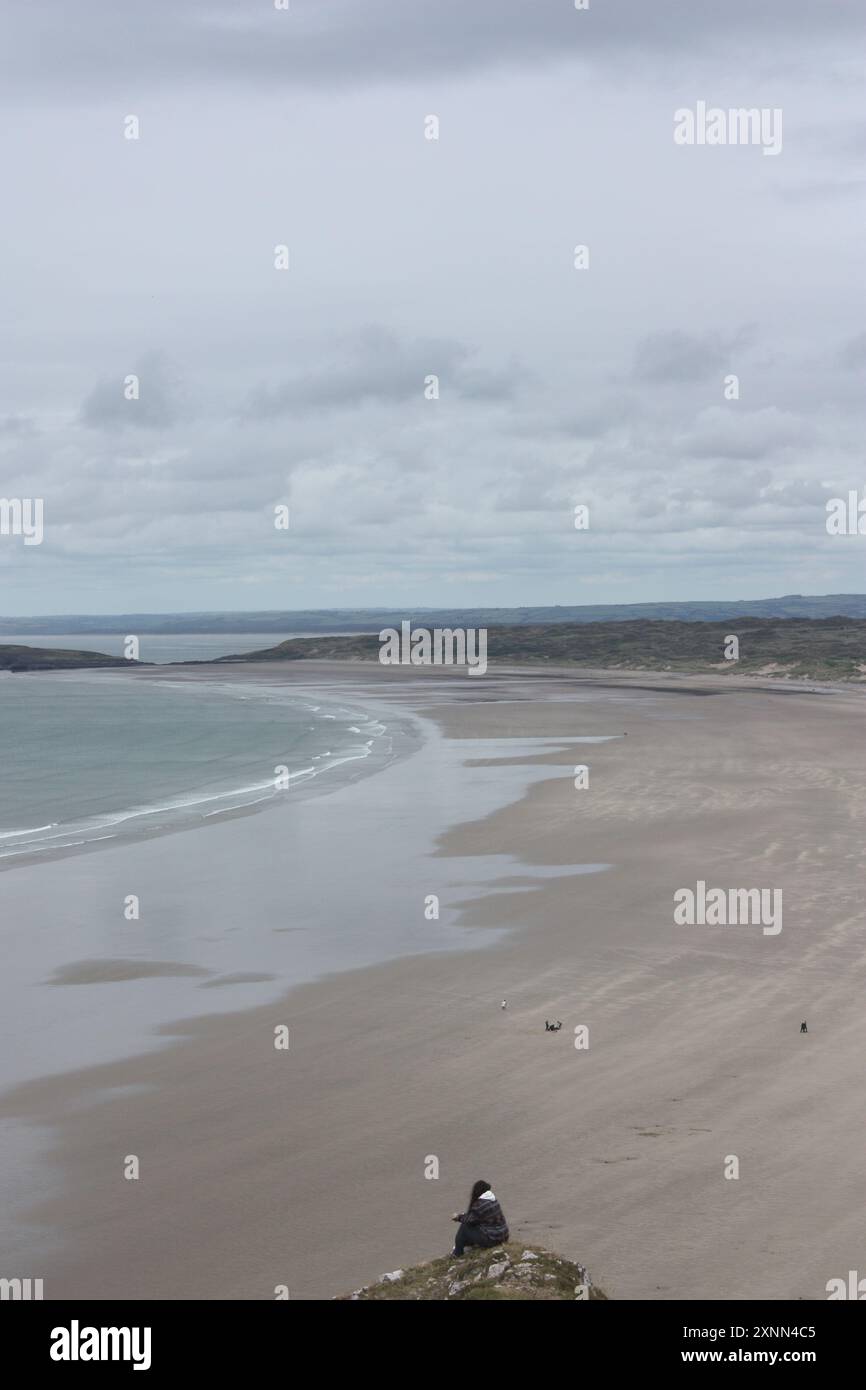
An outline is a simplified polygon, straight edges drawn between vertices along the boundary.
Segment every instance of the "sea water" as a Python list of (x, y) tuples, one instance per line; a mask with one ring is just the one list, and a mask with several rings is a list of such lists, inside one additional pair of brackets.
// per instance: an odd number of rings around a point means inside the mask
[(0, 675), (0, 864), (78, 848), (117, 837), (169, 830), (262, 804), (339, 766), (388, 753), (388, 731), (384, 725), (350, 709), (292, 695), (280, 687), (142, 680), (134, 674), (33, 672)]

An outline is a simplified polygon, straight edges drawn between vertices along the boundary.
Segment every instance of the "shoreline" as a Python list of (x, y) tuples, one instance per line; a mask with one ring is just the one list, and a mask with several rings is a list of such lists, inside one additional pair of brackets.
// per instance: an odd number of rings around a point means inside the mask
[[(176, 798), (175, 804), (129, 807), (106, 813), (105, 825), (76, 828), (75, 822), (59, 822), (43, 827), (64, 835), (81, 834), (87, 838), (56, 846), (23, 843), (6, 847), (10, 852), (0, 855), (0, 874), (25, 866), (133, 845), (145, 841), (201, 828), (216, 817), (228, 820), (256, 814), (279, 806), (282, 798), (270, 779), (259, 786), (232, 787), (221, 790), (190, 787), (181, 792), (164, 794)], [(417, 722), (397, 719), (393, 725), (373, 734), (371, 741), (386, 739), (389, 746), (370, 750), (367, 754), (341, 758), (308, 776), (302, 771), (289, 772), (291, 800), (328, 794), (336, 787), (376, 773), (400, 758), (410, 756), (420, 736)], [(324, 699), (320, 705), (377, 725), (378, 719), (371, 704), (356, 704), (352, 709)], [(67, 681), (94, 677), (103, 682), (106, 676), (93, 670), (75, 673), (69, 672), (23, 673), (40, 680), (54, 674)], [(253, 801), (219, 806), (209, 811), (196, 809), (212, 802), (218, 802), (260, 791)], [(170, 688), (184, 683), (184, 672), (158, 679), (151, 670), (151, 678)], [(258, 693), (280, 687), (280, 681), (265, 682), (255, 679), (249, 683)], [(106, 678), (117, 677), (123, 682), (138, 678), (138, 672), (110, 670)], [(231, 688), (239, 683), (215, 678), (206, 680), (207, 686)], [(150, 815), (167, 818), (151, 825), (144, 823)], [(346, 769), (334, 779), (327, 776), (338, 766)], [(131, 828), (123, 828), (123, 822), (142, 821)], [(0, 841), (14, 838), (11, 830), (0, 837)], [(297, 705), (306, 705), (306, 698), (296, 697)], [(91, 833), (103, 829), (109, 834)], [(120, 821), (120, 829), (111, 828)]]
[[(803, 692), (731, 691), (684, 702), (625, 684), (601, 691), (577, 681), (544, 687), (495, 672), (501, 684), (479, 700), (478, 682), (416, 678), (418, 705), (464, 755), (463, 794), (430, 862), (449, 875), (466, 948), (337, 972), (264, 1005), (170, 1024), (163, 1049), (61, 1077), (45, 1077), (4, 1096), (1, 1111), (50, 1128), (61, 1195), (45, 1190), (35, 1227), (61, 1236), (46, 1275), (46, 1297), (273, 1297), (273, 1285), (288, 1282), (293, 1297), (330, 1297), (446, 1248), (448, 1216), (479, 1168), (490, 1172), (516, 1234), (582, 1261), (613, 1298), (823, 1297), (823, 1281), (855, 1265), (865, 1232), (857, 1201), (857, 1072), (866, 1034), (857, 1012), (858, 979), (866, 973), (860, 904), (833, 869), (861, 851), (864, 796), (846, 768), (860, 710), (856, 697), (824, 704)], [(688, 880), (684, 860), (725, 881), (734, 863), (751, 879), (768, 872), (794, 889), (779, 939), (672, 927), (667, 889)], [(582, 807), (572, 786), (574, 718), (586, 735), (607, 737), (624, 720), (630, 737), (588, 747), (592, 801)], [(518, 799), (483, 810), (483, 781), (530, 777)], [(120, 1182), (115, 1155), (146, 1154), (146, 1183)], [(806, 1064), (794, 1030), (806, 995), (811, 1030)], [(291, 1027), (292, 1048), (279, 1058), (267, 1040), (281, 1023)], [(727, 1153), (741, 1154), (742, 1182), (724, 1182), (721, 1163)], [(591, 1049), (578, 1054), (569, 1033), (582, 1022), (590, 1027)], [(433, 1153), (440, 1160), (440, 1181), (424, 1181), (424, 1160)], [(542, 1031), (547, 1014), (566, 1021), (556, 1040)], [(835, 1175), (815, 1196), (831, 1152)], [(780, 789), (770, 792), (762, 766), (774, 767)], [(811, 931), (815, 911), (831, 922), (818, 936)], [(574, 861), (611, 867), (580, 876)]]
[[(315, 696), (324, 703), (350, 694), (355, 708), (406, 733), (404, 748), (377, 767), (361, 759), (338, 779), (321, 776), (318, 794), (295, 795), (199, 821), (10, 862), (0, 880), (7, 928), (7, 969), (0, 987), (0, 1006), (10, 1037), (27, 1039), (33, 1007), (54, 1025), (44, 1038), (19, 1049), (32, 1077), (130, 1056), (157, 1046), (157, 1031), (185, 1018), (251, 1006), (280, 995), (288, 987), (379, 962), (469, 947), (457, 910), (445, 908), (434, 930), (420, 913), (407, 924), (400, 902), (385, 903), (374, 912), (364, 903), (360, 923), (353, 880), (375, 885), (394, 875), (407, 893), (434, 853), (437, 839), (459, 815), (466, 782), (460, 749), (450, 757), (434, 720), (424, 717), (405, 691), (390, 689), (388, 698), (353, 684)], [(534, 775), (528, 765), (476, 788), (478, 809), (493, 809), (520, 795)], [(472, 891), (483, 894), (490, 868), (481, 860), (469, 872)], [(0, 1087), (28, 1079), (10, 1071), (16, 1055), (7, 1051)], [(332, 875), (332, 844), (336, 846), (345, 877)], [(400, 840), (402, 863), (393, 871), (390, 845)], [(417, 797), (418, 783), (437, 784), (436, 796)], [(141, 982), (160, 979), (162, 984), (147, 994)], [(125, 912), (130, 892), (135, 895), (135, 916)], [(296, 687), (306, 700), (313, 692), (306, 685)], [(67, 1036), (60, 1047), (55, 1031)]]

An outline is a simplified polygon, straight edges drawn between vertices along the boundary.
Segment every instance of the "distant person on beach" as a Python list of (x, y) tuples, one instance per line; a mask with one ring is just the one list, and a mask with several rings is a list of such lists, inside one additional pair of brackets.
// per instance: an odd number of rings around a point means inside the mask
[(807, 1024), (806, 1020), (801, 1023), (800, 1030), (801, 1034), (808, 1032)]
[(507, 1009), (507, 1001), (502, 999), (501, 1004), (501, 1009), (503, 1010)]
[(466, 1212), (454, 1214), (451, 1219), (459, 1223), (453, 1254), (460, 1257), (467, 1246), (490, 1248), (509, 1241), (509, 1230), (501, 1208), (487, 1180), (479, 1180), (474, 1183)]

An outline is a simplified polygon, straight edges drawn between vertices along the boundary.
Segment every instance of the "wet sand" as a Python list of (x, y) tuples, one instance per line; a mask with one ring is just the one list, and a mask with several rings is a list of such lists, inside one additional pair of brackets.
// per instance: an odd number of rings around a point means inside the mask
[[(28, 1212), (9, 1257), (20, 1276), (44, 1277), (46, 1298), (271, 1298), (280, 1284), (295, 1298), (326, 1298), (448, 1249), (451, 1216), (478, 1175), (492, 1181), (516, 1234), (582, 1261), (613, 1298), (824, 1298), (826, 1281), (863, 1265), (862, 1065), (866, 1050), (866, 923), (861, 898), (866, 800), (862, 691), (814, 693), (765, 682), (550, 672), (467, 676), (306, 662), (279, 677), (382, 699), (436, 724), (461, 775), (438, 784), (435, 759), (405, 761), (400, 805), (375, 808), (375, 787), (388, 788), (386, 772), (339, 791), (360, 835), (391, 824), (393, 873), (380, 858), (372, 878), (333, 846), (333, 872), (350, 874), (360, 936), (385, 912), (403, 914), (409, 931), (438, 929), (423, 913), (428, 895), (441, 896), (443, 930), (459, 920), (467, 947), (331, 975), (259, 1006), (171, 1025), (162, 1049), (25, 1084), (3, 1097), (0, 1113), (35, 1126), (51, 1157), (46, 1176), (18, 1186)], [(713, 886), (783, 890), (784, 930), (674, 925), (673, 893), (701, 879)], [(400, 874), (401, 832), (434, 805), (442, 825), (431, 850)], [(223, 679), (256, 679), (254, 668), (219, 668)], [(140, 1180), (123, 1179), (125, 1156), (139, 1156)], [(589, 787), (574, 788), (576, 765), (589, 764)], [(289, 1028), (289, 1050), (274, 1048), (275, 1028)], [(523, 783), (517, 801), (488, 793)], [(614, 735), (610, 742), (576, 745), (574, 737)], [(575, 1028), (588, 1028), (589, 1048), (575, 1048)], [(545, 1018), (563, 1019), (559, 1034), (545, 1033)], [(235, 825), (265, 825), (268, 812)], [(176, 678), (208, 679), (204, 667)], [(132, 987), (103, 979), (99, 991)]]

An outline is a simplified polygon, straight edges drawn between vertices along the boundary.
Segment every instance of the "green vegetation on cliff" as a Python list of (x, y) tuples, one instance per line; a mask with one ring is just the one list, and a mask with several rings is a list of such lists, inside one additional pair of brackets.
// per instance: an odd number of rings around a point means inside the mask
[[(866, 618), (833, 617), (817, 619), (752, 618), (718, 622), (693, 622), (642, 620), (599, 623), (565, 623), (488, 627), (487, 654), (489, 665), (530, 664), (572, 665), (589, 668), (749, 674), (829, 681), (866, 679)], [(220, 661), (285, 661), (309, 659), (377, 660), (380, 646), (378, 634), (290, 639), (273, 647)], [(739, 660), (725, 660), (725, 640), (732, 634), (739, 638)], [(413, 618), (413, 627), (430, 627), (426, 614)]]
[(19, 672), (42, 670), (56, 670), (85, 669), (97, 667), (126, 667), (145, 664), (96, 652), (72, 650), (39, 648), (19, 645), (0, 645), (0, 670)]

